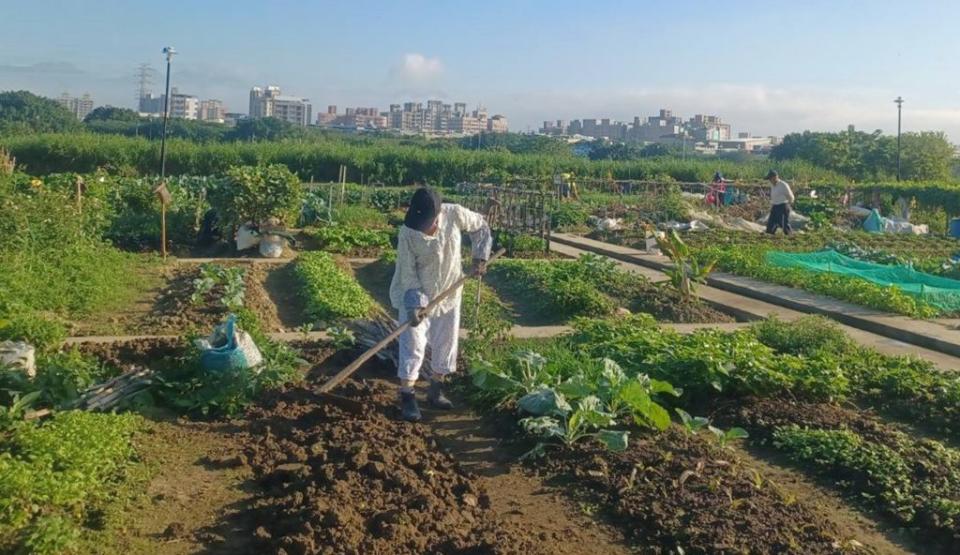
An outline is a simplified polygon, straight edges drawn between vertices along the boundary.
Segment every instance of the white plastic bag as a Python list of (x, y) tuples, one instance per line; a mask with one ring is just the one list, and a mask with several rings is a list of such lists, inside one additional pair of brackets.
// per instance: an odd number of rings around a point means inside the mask
[(236, 243), (238, 251), (242, 251), (258, 245), (261, 241), (260, 235), (251, 227), (247, 224), (240, 226), (236, 235)]
[(261, 237), (259, 247), (259, 251), (262, 256), (268, 258), (279, 258), (283, 252), (285, 239), (278, 235), (266, 234)]
[(36, 376), (35, 349), (33, 346), (21, 341), (4, 341), (0, 343), (0, 367), (6, 366), (22, 370), (31, 379)]

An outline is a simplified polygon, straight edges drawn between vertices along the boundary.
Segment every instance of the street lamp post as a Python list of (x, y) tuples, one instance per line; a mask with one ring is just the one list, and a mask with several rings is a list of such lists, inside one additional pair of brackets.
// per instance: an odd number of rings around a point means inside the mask
[(163, 115), (160, 160), (160, 176), (161, 182), (165, 177), (165, 145), (167, 134), (167, 125), (169, 114), (170, 86), (171, 61), (176, 52), (173, 47), (168, 46), (163, 48), (163, 53), (165, 54), (167, 63), (166, 70), (166, 80), (164, 100), (164, 110)]
[(902, 105), (904, 101), (899, 95), (894, 101), (898, 107), (898, 116), (897, 139), (897, 181), (901, 181), (901, 132), (902, 110)]

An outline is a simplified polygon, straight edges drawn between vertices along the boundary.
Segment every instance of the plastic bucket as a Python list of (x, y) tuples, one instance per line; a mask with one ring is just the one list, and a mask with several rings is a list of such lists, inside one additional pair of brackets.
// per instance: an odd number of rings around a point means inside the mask
[(953, 237), (960, 238), (960, 218), (952, 218), (949, 223), (949, 227), (948, 234)]

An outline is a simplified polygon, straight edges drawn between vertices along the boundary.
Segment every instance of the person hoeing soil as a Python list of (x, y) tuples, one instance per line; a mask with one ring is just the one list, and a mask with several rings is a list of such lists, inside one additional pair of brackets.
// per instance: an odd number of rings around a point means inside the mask
[(408, 421), (418, 421), (421, 417), (414, 390), (428, 345), (431, 349), (430, 382), (427, 399), (432, 406), (442, 409), (452, 409), (452, 404), (443, 391), (444, 378), (456, 370), (462, 292), (458, 290), (425, 315), (421, 310), (433, 298), (453, 285), (462, 276), (461, 233), (466, 231), (471, 237), (473, 265), (471, 271), (476, 275), (483, 274), (491, 252), (492, 238), (489, 226), (483, 216), (456, 204), (442, 204), (440, 194), (431, 188), (420, 188), (414, 194), (398, 235), (396, 268), (390, 287), (391, 304), (399, 311), (400, 324), (410, 321), (411, 327), (399, 336), (399, 366), (401, 417)]

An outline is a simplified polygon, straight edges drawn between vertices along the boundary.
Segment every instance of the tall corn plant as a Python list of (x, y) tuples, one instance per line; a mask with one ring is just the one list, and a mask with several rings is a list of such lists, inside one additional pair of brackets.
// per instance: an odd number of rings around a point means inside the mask
[(705, 282), (706, 278), (713, 270), (717, 261), (713, 259), (703, 264), (691, 254), (690, 249), (675, 230), (672, 229), (665, 233), (655, 235), (658, 247), (673, 263), (673, 267), (665, 272), (669, 276), (671, 285), (680, 295), (682, 300), (686, 302), (694, 299), (696, 295), (696, 285)]

